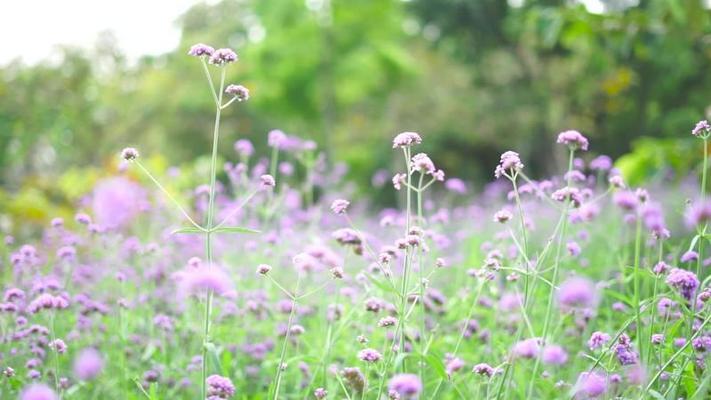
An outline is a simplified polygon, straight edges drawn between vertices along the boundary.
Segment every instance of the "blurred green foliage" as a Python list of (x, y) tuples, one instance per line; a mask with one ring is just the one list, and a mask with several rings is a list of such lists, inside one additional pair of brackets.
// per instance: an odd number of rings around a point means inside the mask
[(488, 180), (501, 152), (510, 148), (519, 151), (534, 175), (552, 172), (562, 160), (553, 143), (556, 132), (574, 127), (591, 138), (593, 152), (621, 156), (634, 148), (636, 154), (623, 159), (625, 170), (641, 179), (653, 168), (661, 170), (671, 165), (682, 172), (694, 163), (697, 152), (678, 153), (695, 121), (705, 116), (711, 84), (711, 15), (701, 0), (640, 0), (636, 6), (624, 6), (630, 1), (606, 1), (607, 12), (593, 15), (577, 2), (548, 0), (505, 1), (501, 0), (226, 0), (216, 4), (195, 6), (180, 19), (182, 38), (176, 51), (128, 64), (110, 35), (100, 37), (93, 52), (66, 48), (61, 61), (29, 66), (14, 62), (0, 68), (0, 176), (6, 196), (42, 179), (50, 182), (69, 168), (113, 166), (117, 151), (128, 145), (140, 148), (143, 154), (163, 154), (170, 163), (184, 163), (207, 151), (210, 143), (212, 102), (198, 62), (185, 54), (191, 43), (200, 42), (236, 48), (241, 60), (230, 72), (229, 80), (249, 86), (252, 99), (225, 114), (221, 153), (227, 159), (235, 158), (231, 145), (238, 138), (250, 138), (265, 155), (266, 131), (275, 128), (317, 140), (332, 160), (345, 160), (352, 168), (351, 176), (365, 186), (376, 169), (390, 166), (393, 156), (388, 142), (395, 133), (406, 130), (420, 131), (426, 139), (423, 147), (448, 174), (481, 181)]

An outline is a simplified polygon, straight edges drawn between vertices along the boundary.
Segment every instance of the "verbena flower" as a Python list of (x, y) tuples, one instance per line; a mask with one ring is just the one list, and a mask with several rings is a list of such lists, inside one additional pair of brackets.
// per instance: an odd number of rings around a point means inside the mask
[(417, 144), (421, 144), (422, 140), (419, 134), (414, 132), (403, 132), (395, 136), (393, 140), (393, 148), (399, 148), (408, 147)]
[(582, 372), (579, 376), (574, 388), (575, 395), (579, 398), (596, 398), (602, 396), (607, 390), (607, 379), (603, 374), (596, 372)]
[(597, 295), (597, 291), (593, 282), (586, 278), (580, 277), (573, 277), (561, 283), (557, 295), (558, 302), (561, 306), (569, 308), (591, 308), (596, 306), (598, 297)]
[(699, 285), (699, 281), (695, 273), (685, 270), (677, 268), (673, 268), (669, 273), (666, 279), (666, 283), (677, 290), (681, 296), (688, 300), (692, 299)]
[(216, 49), (210, 56), (209, 59), (209, 63), (218, 66), (223, 66), (237, 61), (238, 57), (236, 53), (232, 49), (226, 48)]
[(708, 137), (711, 132), (711, 126), (706, 120), (702, 120), (698, 122), (697, 123), (692, 131), (692, 135), (698, 137)]
[(578, 150), (588, 151), (588, 139), (579, 132), (574, 130), (569, 130), (560, 133), (557, 139), (557, 143), (566, 145), (573, 150)]
[(382, 355), (376, 350), (371, 348), (367, 348), (362, 350), (358, 352), (358, 358), (362, 361), (373, 363), (379, 361), (382, 357)]
[(391, 378), (388, 384), (388, 389), (396, 393), (400, 396), (400, 400), (413, 400), (418, 398), (420, 393), (422, 390), (422, 383), (417, 375), (411, 374), (398, 374)]
[(345, 214), (347, 209), (350, 204), (350, 202), (346, 200), (342, 199), (337, 199), (332, 202), (330, 209), (336, 214), (339, 215)]
[(495, 371), (493, 367), (492, 368), (489, 364), (483, 363), (481, 363), (474, 366), (472, 372), (476, 374), (488, 377), (492, 377), (494, 375)]
[(73, 367), (75, 376), (79, 379), (85, 381), (92, 380), (98, 376), (102, 372), (104, 365), (104, 360), (101, 354), (95, 348), (86, 348), (81, 350), (74, 362), (74, 366)]
[(249, 99), (249, 90), (245, 87), (241, 85), (229, 84), (225, 90), (226, 94), (234, 96), (236, 100), (240, 102), (245, 101)]
[(603, 347), (606, 343), (610, 341), (611, 338), (609, 334), (597, 331), (592, 333), (590, 338), (588, 341), (588, 347), (592, 350), (599, 349)]
[(39, 383), (33, 383), (24, 388), (20, 394), (20, 400), (58, 400), (59, 398), (53, 390), (47, 386), (43, 384)]
[(121, 154), (121, 158), (126, 161), (133, 161), (139, 157), (139, 153), (136, 149), (131, 147), (127, 147), (122, 150)]
[(208, 396), (213, 396), (208, 398), (212, 400), (223, 399), (229, 399), (233, 397), (235, 393), (235, 388), (231, 380), (228, 378), (217, 375), (212, 375), (206, 378), (207, 392)]
[(199, 43), (192, 46), (191, 47), (188, 52), (188, 55), (198, 57), (208, 57), (212, 55), (216, 50), (212, 47), (202, 43)]
[(521, 161), (518, 153), (511, 151), (505, 151), (500, 157), (500, 161), (495, 170), (494, 174), (497, 179), (507, 174), (513, 175), (523, 169), (525, 167)]
[(568, 353), (561, 346), (555, 345), (548, 345), (543, 348), (541, 357), (542, 361), (547, 364), (556, 365), (561, 365), (566, 363), (568, 359)]

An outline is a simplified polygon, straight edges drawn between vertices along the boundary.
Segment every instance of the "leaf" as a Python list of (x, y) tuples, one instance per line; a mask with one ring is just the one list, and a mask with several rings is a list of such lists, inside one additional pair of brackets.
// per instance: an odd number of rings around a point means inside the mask
[(648, 393), (653, 397), (656, 399), (661, 400), (666, 400), (663, 395), (656, 391), (652, 389), (649, 389)]
[(180, 228), (172, 231), (171, 234), (175, 234), (192, 233), (203, 233), (204, 231), (195, 227), (183, 227), (185, 228)]
[(213, 230), (213, 232), (226, 233), (262, 233), (258, 230), (255, 230), (250, 228), (242, 227), (221, 227)]
[(449, 379), (445, 366), (441, 359), (434, 353), (430, 353), (425, 356), (425, 360), (428, 365), (438, 374), (441, 379)]
[(395, 290), (390, 286), (383, 282), (377, 279), (373, 276), (369, 274), (366, 274), (367, 278), (376, 286), (381, 289), (381, 290), (399, 295), (400, 293)]
[(155, 352), (157, 348), (154, 344), (149, 344), (146, 348), (141, 358), (142, 362), (150, 359)]
[(218, 354), (218, 349), (213, 343), (209, 342), (204, 345), (207, 351), (208, 358), (211, 364), (213, 369), (221, 374), (224, 374), (220, 361)]
[(694, 248), (700, 236), (698, 235), (699, 234), (695, 235), (691, 242), (690, 246), (688, 251), (692, 251)]

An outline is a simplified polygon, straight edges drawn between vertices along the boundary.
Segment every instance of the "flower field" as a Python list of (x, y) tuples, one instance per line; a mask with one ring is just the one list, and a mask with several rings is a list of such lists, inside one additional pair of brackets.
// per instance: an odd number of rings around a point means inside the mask
[[(680, 187), (630, 187), (608, 156), (594, 154), (595, 143), (576, 130), (549, 135), (567, 157), (567, 168), (554, 176), (532, 176), (515, 148), (502, 154), (498, 165), (490, 165), (492, 181), (481, 191), (437, 167), (437, 161), (418, 149), (428, 138), (426, 132), (396, 132), (381, 146), (391, 148), (396, 169), (374, 176), (372, 191), (395, 191), (400, 207), (379, 209), (347, 186), (342, 168), (330, 168), (317, 144), (274, 129), (268, 133), (269, 154), (258, 154), (250, 141), (220, 132), (221, 116), (250, 101), (249, 88), (226, 81), (226, 71), (239, 60), (235, 51), (197, 44), (185, 55), (194, 59), (194, 79), (202, 79), (215, 104), (213, 144), (206, 182), (185, 193), (173, 190), (180, 170), (154, 171), (140, 148), (123, 148), (116, 176), (101, 180), (77, 207), (74, 219), (55, 218), (34, 237), (5, 237), (0, 272), (0, 398), (28, 400), (87, 399), (402, 399), (707, 399), (711, 390), (711, 373), (705, 362), (711, 347), (708, 224), (711, 219), (711, 203), (707, 198), (707, 149), (711, 126), (704, 120), (689, 128), (704, 156), (698, 175)], [(235, 143), (231, 160), (219, 166), (217, 150), (221, 140)]]

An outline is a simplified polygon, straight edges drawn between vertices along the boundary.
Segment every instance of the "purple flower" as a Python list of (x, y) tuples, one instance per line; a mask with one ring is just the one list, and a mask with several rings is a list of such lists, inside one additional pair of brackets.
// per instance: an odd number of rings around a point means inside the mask
[(200, 43), (193, 45), (188, 52), (188, 55), (197, 57), (210, 56), (215, 52), (214, 48), (210, 46)]
[(574, 388), (574, 391), (577, 397), (582, 398), (595, 398), (604, 394), (607, 389), (606, 377), (598, 372), (582, 372), (579, 376)]
[(289, 141), (288, 137), (282, 130), (275, 129), (268, 132), (268, 139), (267, 144), (271, 147), (279, 149), (283, 149)]
[(691, 133), (695, 136), (698, 137), (703, 137), (708, 136), (711, 131), (711, 125), (705, 120), (700, 120), (695, 126)]
[(524, 165), (521, 161), (518, 153), (511, 151), (505, 151), (500, 157), (500, 161), (495, 170), (494, 174), (497, 179), (503, 176), (508, 174), (513, 175), (523, 169)]
[(113, 229), (124, 226), (134, 219), (141, 211), (147, 203), (146, 195), (142, 187), (127, 178), (121, 177), (116, 177), (103, 180), (97, 183), (93, 193), (92, 207), (96, 222), (105, 227)]
[(466, 183), (462, 180), (458, 178), (448, 178), (444, 184), (446, 189), (452, 192), (459, 194), (467, 194), (467, 187)]
[(573, 150), (579, 149), (584, 151), (588, 151), (588, 139), (579, 132), (574, 130), (569, 130), (560, 133), (557, 139), (557, 143), (566, 145)]
[(339, 215), (345, 214), (350, 203), (346, 200), (342, 199), (337, 199), (332, 202), (330, 209), (336, 214)]
[(84, 348), (79, 354), (74, 361), (74, 373), (78, 379), (86, 381), (94, 379), (102, 372), (104, 365), (104, 361), (102, 356), (95, 348)]
[(20, 400), (56, 400), (59, 398), (52, 389), (45, 385), (40, 383), (31, 384), (23, 389), (20, 395)]
[(234, 396), (235, 392), (235, 388), (233, 384), (229, 378), (224, 377), (217, 375), (212, 375), (206, 378), (207, 392), (210, 400), (224, 399), (228, 399)]
[(698, 261), (699, 257), (698, 253), (692, 250), (686, 252), (680, 257), (680, 261), (684, 263), (693, 262)]
[(686, 224), (689, 228), (693, 228), (702, 225), (707, 224), (711, 219), (711, 202), (706, 201), (704, 202), (696, 202), (689, 208), (685, 214), (685, 218)]
[(589, 165), (591, 170), (605, 171), (609, 171), (612, 167), (612, 159), (608, 156), (604, 155), (600, 155), (592, 160)]
[(497, 222), (502, 223), (502, 224), (507, 222), (513, 218), (513, 216), (511, 212), (505, 209), (504, 209), (497, 211), (494, 215), (493, 219)]
[(211, 291), (218, 295), (222, 295), (233, 289), (231, 280), (228, 274), (217, 266), (202, 265), (197, 267), (189, 267), (178, 273), (179, 283), (179, 291), (183, 296), (205, 294), (209, 291)]
[(245, 101), (249, 99), (249, 91), (245, 86), (231, 84), (225, 89), (225, 93), (234, 96), (236, 100), (240, 102)]
[(580, 277), (573, 277), (561, 283), (558, 292), (557, 298), (560, 305), (567, 308), (593, 308), (597, 303), (597, 294), (595, 286), (593, 282), (586, 278)]
[(693, 272), (677, 268), (673, 268), (667, 277), (666, 283), (679, 291), (679, 294), (687, 300), (691, 300), (693, 297), (695, 292), (699, 285), (699, 280)]
[(597, 332), (593, 332), (588, 342), (588, 347), (592, 350), (599, 349), (608, 342), (611, 338), (609, 334), (599, 331), (595, 331)]
[(260, 176), (260, 180), (262, 188), (271, 188), (275, 187), (275, 181), (274, 177), (268, 174), (265, 174)]
[(393, 148), (402, 148), (411, 146), (415, 144), (421, 144), (422, 140), (419, 134), (414, 132), (403, 132), (395, 136), (393, 140)]
[(512, 353), (515, 357), (522, 358), (532, 358), (536, 357), (540, 350), (539, 338), (530, 338), (517, 342), (512, 348)]
[(314, 396), (315, 398), (320, 400), (325, 398), (327, 396), (328, 392), (326, 389), (322, 388), (317, 388), (314, 392)]
[(666, 337), (662, 334), (653, 334), (651, 337), (651, 343), (655, 345), (658, 345), (663, 343), (665, 338)]
[(489, 365), (489, 364), (484, 363), (480, 363), (480, 364), (475, 365), (472, 372), (476, 374), (489, 377), (493, 376), (495, 372), (494, 368)]
[(581, 249), (578, 243), (574, 241), (569, 241), (566, 245), (568, 252), (571, 256), (576, 257), (581, 253)]
[(418, 171), (424, 174), (433, 174), (436, 172), (436, 168), (433, 162), (426, 153), (418, 153), (412, 157), (410, 165), (412, 172)]
[(247, 157), (251, 156), (254, 152), (254, 147), (250, 141), (246, 139), (239, 139), (234, 144), (234, 148), (237, 153), (243, 157)]
[(400, 396), (400, 400), (414, 400), (418, 398), (422, 388), (422, 384), (418, 376), (413, 374), (397, 374), (388, 382), (388, 389), (396, 393)]
[(561, 365), (566, 363), (568, 359), (568, 355), (566, 351), (560, 346), (556, 345), (548, 345), (544, 347), (542, 354), (542, 361), (547, 364), (556, 365)]
[(209, 63), (219, 66), (223, 66), (233, 62), (237, 61), (238, 58), (236, 53), (232, 50), (228, 48), (222, 48), (214, 51), (209, 59)]
[(628, 190), (619, 191), (614, 194), (613, 199), (614, 203), (619, 207), (626, 211), (631, 211), (635, 210), (638, 205), (638, 201), (637, 197), (633, 192)]
[(139, 156), (139, 153), (137, 149), (131, 147), (127, 147), (122, 150), (121, 154), (121, 158), (126, 161), (132, 161), (136, 160)]
[(369, 348), (368, 348), (361, 350), (358, 354), (358, 358), (363, 361), (373, 363), (379, 361), (382, 357), (382, 356), (377, 350)]

